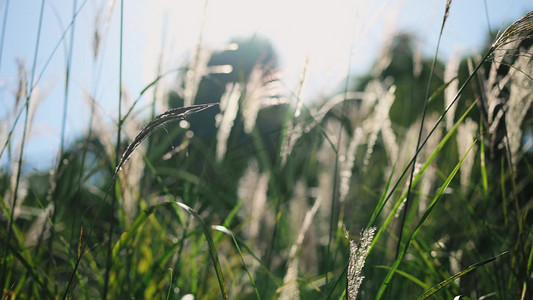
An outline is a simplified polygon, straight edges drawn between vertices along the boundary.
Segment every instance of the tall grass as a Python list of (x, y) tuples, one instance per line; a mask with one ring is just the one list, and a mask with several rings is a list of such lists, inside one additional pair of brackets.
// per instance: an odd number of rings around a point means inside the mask
[[(80, 8), (74, 3), (67, 54), (60, 152), (54, 170), (22, 172), (34, 106), (35, 65), (39, 47), (38, 38), (30, 80), (21, 71), (21, 90), (14, 95), (14, 112), (24, 113), (24, 124), (18, 124), (18, 118), (2, 120), (9, 129), (2, 152), (14, 167), (4, 167), (1, 174), (0, 251), (2, 298), (147, 299), (332, 299), (403, 298), (530, 299), (533, 252), (531, 229), (532, 180), (531, 149), (526, 147), (531, 130), (533, 13), (529, 13), (506, 28), (481, 56), (450, 60), (447, 65), (438, 60), (438, 47), (433, 58), (419, 58), (413, 48), (411, 36), (405, 34), (396, 36), (367, 75), (355, 79), (350, 75), (339, 94), (306, 102), (301, 92), (306, 83), (306, 69), (295, 93), (283, 86), (274, 52), (262, 38), (238, 39), (222, 49), (211, 49), (200, 41), (184, 67), (163, 71), (160, 59), (156, 77), (132, 100), (123, 84), (123, 15), (126, 3), (121, 1), (117, 99), (118, 113), (109, 124), (98, 109), (97, 75), (89, 94), (90, 118), (86, 133), (70, 144), (65, 144), (65, 118), (70, 99), (70, 77), (76, 19)], [(136, 106), (170, 74), (179, 74), (176, 88), (168, 91), (162, 105), (156, 96), (145, 108)], [(109, 38), (98, 20), (95, 25), (93, 63), (97, 70), (104, 38)], [(448, 0), (440, 35), (449, 12)]]

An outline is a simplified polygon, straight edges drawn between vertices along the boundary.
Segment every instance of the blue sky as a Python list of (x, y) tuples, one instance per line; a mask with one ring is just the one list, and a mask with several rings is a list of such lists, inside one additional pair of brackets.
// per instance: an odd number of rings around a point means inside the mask
[[(360, 0), (304, 1), (297, 0), (291, 1), (211, 0), (204, 11), (204, 1), (164, 0), (125, 0), (124, 5), (123, 86), (131, 98), (136, 98), (139, 93), (154, 77), (158, 62), (163, 52), (164, 70), (170, 70), (183, 64), (188, 54), (197, 41), (203, 23), (203, 42), (214, 47), (220, 47), (232, 37), (260, 34), (270, 38), (281, 56), (285, 85), (290, 90), (297, 91), (299, 76), (307, 60), (309, 64), (304, 96), (309, 101), (319, 93), (330, 93), (348, 71), (348, 62), (351, 56), (351, 71), (357, 73), (365, 72), (376, 57), (385, 41), (398, 31), (411, 31), (420, 38), (420, 48), (430, 56), (435, 50), (445, 4), (443, 0), (364, 1)], [(110, 127), (117, 112), (119, 62), (119, 39), (120, 1), (98, 0), (47, 0), (45, 4), (40, 45), (36, 62), (36, 74), (41, 74), (36, 89), (41, 96), (26, 154), (30, 168), (48, 167), (55, 159), (59, 146), (66, 60), (70, 37), (69, 31), (61, 43), (61, 38), (72, 19), (73, 2), (79, 12), (75, 24), (67, 125), (67, 142), (72, 142), (86, 129), (89, 107), (86, 95), (92, 95), (99, 104), (104, 120)], [(533, 8), (532, 0), (454, 0), (452, 4), (450, 14), (442, 39), (440, 57), (446, 60), (455, 50), (467, 56), (480, 47), (487, 37), (489, 25), (494, 28), (515, 20)], [(23, 61), (30, 76), (34, 56), (41, 2), (34, 0), (11, 0), (7, 11), (6, 30), (0, 69), (0, 120), (8, 120), (1, 128), (2, 145), (6, 128), (12, 126), (13, 91), (17, 88), (17, 60)], [(104, 32), (98, 60), (93, 60), (92, 50), (96, 15), (100, 15), (100, 25)], [(0, 1), (0, 13), (3, 22), (7, 1)], [(175, 81), (175, 75), (165, 82), (167, 88), (171, 88)], [(148, 94), (139, 107), (146, 105), (151, 98)], [(20, 132), (23, 122), (19, 122), (16, 132)]]

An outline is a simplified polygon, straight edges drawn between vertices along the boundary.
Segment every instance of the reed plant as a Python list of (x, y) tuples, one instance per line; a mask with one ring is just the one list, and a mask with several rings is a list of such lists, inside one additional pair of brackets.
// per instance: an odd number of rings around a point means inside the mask
[[(73, 42), (78, 12), (86, 5), (74, 3), (71, 22), (64, 32), (66, 64), (60, 152), (52, 169), (25, 172), (25, 146), (31, 135), (33, 117), (40, 97), (35, 78), (39, 44), (37, 39), (32, 70), (20, 65), (18, 87), (13, 96), (12, 113), (2, 118), (2, 161), (7, 161), (0, 174), (0, 281), (3, 299), (123, 299), (130, 298), (153, 299), (428, 299), (528, 299), (532, 297), (533, 240), (531, 235), (532, 171), (531, 127), (533, 11), (501, 31), (481, 56), (451, 58), (447, 63), (440, 62), (437, 48), (433, 58), (419, 57), (413, 49), (413, 37), (405, 33), (393, 37), (367, 75), (347, 78), (345, 87), (336, 94), (318, 99), (303, 99), (307, 69), (302, 70), (300, 88), (294, 92), (283, 85), (275, 52), (264, 38), (236, 39), (220, 50), (199, 41), (188, 62), (176, 70), (163, 70), (163, 56), (158, 64), (156, 78), (132, 99), (122, 81), (124, 51), (120, 34), (117, 98), (118, 114), (109, 122), (98, 106), (98, 78), (86, 96), (91, 118), (85, 133), (69, 144), (64, 136), (69, 104), (71, 60), (76, 58)], [(93, 63), (98, 70), (107, 32), (105, 9), (99, 10), (93, 43)], [(164, 79), (178, 74), (178, 82), (172, 90), (164, 86)], [(124, 1), (108, 9), (119, 9), (122, 35)], [(447, 2), (441, 25), (445, 27), (451, 1)], [(147, 106), (139, 105), (151, 91), (155, 95)]]

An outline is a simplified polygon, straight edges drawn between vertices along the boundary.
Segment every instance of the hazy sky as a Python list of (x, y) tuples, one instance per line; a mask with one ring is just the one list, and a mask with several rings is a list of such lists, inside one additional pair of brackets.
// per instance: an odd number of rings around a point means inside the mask
[[(188, 54), (198, 41), (201, 31), (203, 43), (214, 48), (223, 46), (231, 37), (258, 34), (270, 38), (281, 57), (285, 86), (291, 91), (298, 90), (298, 78), (307, 60), (308, 64), (304, 97), (310, 101), (318, 93), (329, 94), (349, 71), (360, 73), (366, 71), (378, 54), (385, 41), (398, 31), (413, 31), (420, 39), (420, 46), (427, 55), (434, 53), (446, 0), (371, 1), (367, 0), (291, 1), (215, 0), (207, 1), (177, 0), (125, 0), (124, 4), (123, 85), (130, 98), (136, 98), (146, 85), (156, 77), (157, 63), (162, 58), (164, 71), (172, 70), (184, 64)], [(119, 38), (121, 1), (71, 0), (47, 0), (44, 7), (42, 32), (36, 64), (37, 91), (43, 96), (38, 108), (27, 155), (34, 167), (43, 167), (55, 159), (54, 154), (58, 152), (67, 55), (71, 32), (66, 30), (72, 19), (74, 1), (78, 12), (75, 25), (67, 122), (67, 141), (71, 142), (86, 128), (89, 106), (86, 95), (93, 95), (107, 116), (106, 123), (116, 116), (119, 79)], [(478, 49), (487, 38), (489, 25), (495, 28), (515, 20), (533, 8), (532, 0), (454, 0), (442, 39), (440, 58), (445, 59), (455, 51), (467, 55)], [(12, 124), (13, 93), (17, 86), (17, 60), (24, 62), (30, 79), (36, 42), (41, 1), (33, 0), (0, 1), (0, 16), (6, 27), (0, 70), (0, 120), (8, 120)], [(103, 35), (98, 60), (93, 60), (94, 27), (97, 23)], [(174, 74), (165, 81), (167, 88), (171, 88), (177, 78)], [(4, 124), (0, 136), (3, 144), (6, 127)], [(140, 109), (152, 98), (146, 97), (141, 103)], [(8, 2), (7, 19), (3, 18)]]

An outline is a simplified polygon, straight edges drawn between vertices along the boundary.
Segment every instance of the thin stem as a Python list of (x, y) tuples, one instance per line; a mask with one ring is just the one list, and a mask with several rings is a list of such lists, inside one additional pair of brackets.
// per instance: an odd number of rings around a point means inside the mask
[(7, 20), (9, 7), (9, 0), (6, 0), (6, 4), (3, 21), (2, 28), (2, 30), (0, 40), (0, 69), (1, 71), (1, 66), (3, 53), (5, 33), (7, 24)]
[(405, 206), (403, 210), (401, 222), (399, 227), (397, 248), (396, 249), (395, 259), (398, 257), (401, 247), (403, 232), (409, 208), (409, 206), (412, 201), (413, 194), (412, 191), (412, 187), (413, 179), (416, 167), (416, 162), (421, 148), (422, 134), (423, 134), (425, 118), (427, 113), (427, 108), (429, 100), (431, 85), (438, 57), (439, 49), (444, 27), (448, 14), (451, 1), (447, 1), (446, 8), (441, 26), (436, 49), (432, 64), (426, 89), (425, 97), (421, 120), (418, 135), (415, 153), (413, 157), (413, 162), (411, 169), (408, 188), (407, 195), (405, 202)]
[(64, 151), (66, 122), (68, 107), (68, 102), (70, 82), (70, 76), (72, 57), (73, 49), (74, 47), (75, 19), (77, 3), (77, 0), (74, 0), (73, 7), (73, 12), (72, 10), (73, 18), (72, 29), (71, 29), (69, 51), (67, 55), (66, 69), (65, 80), (65, 85), (63, 106), (63, 110), (61, 130), (60, 151), (60, 160), (63, 155)]
[[(39, 82), (39, 81), (43, 76), (44, 71), (46, 70), (54, 55), (64, 39), (68, 31), (73, 24), (75, 17), (67, 27), (58, 42), (56, 44), (53, 50), (44, 64), (35, 82), (30, 85), (30, 94), (34, 88)], [(7, 136), (6, 141), (2, 147), (0, 151), (0, 156), (1, 158), (8, 145), (17, 123), (21, 116), (24, 110), (23, 106), (16, 115), (15, 119), (11, 128)], [(80, 12), (88, 0), (84, 0), (80, 6), (80, 7), (76, 12), (75, 16), (77, 16)], [(6, 19), (4, 17), (4, 22)], [(1, 56), (0, 59), (1, 62)]]
[[(14, 213), (18, 199), (18, 191), (20, 184), (20, 180), (21, 176), (25, 142), (30, 121), (29, 118), (30, 101), (33, 89), (30, 89), (27, 94), (25, 104), (25, 122), (24, 124), (18, 160), (18, 167), (16, 171), (16, 177), (15, 186), (13, 192), (13, 198), (11, 206), (7, 234), (6, 243), (10, 243), (11, 237), (13, 230)], [(45, 0), (42, 0), (38, 26), (38, 30), (36, 44), (34, 53), (30, 83), (29, 87), (32, 87), (34, 82), (36, 65), (38, 56), (44, 10)], [(0, 278), (0, 283), (7, 285), (6, 279), (7, 263), (2, 263), (2, 270)], [(7, 257), (8, 247), (4, 248), (3, 258)]]
[[(325, 265), (328, 266), (330, 265), (329, 259), (330, 255), (332, 239), (333, 234), (337, 232), (338, 217), (336, 203), (337, 199), (338, 180), (339, 153), (341, 145), (342, 133), (342, 122), (345, 116), (347, 109), (347, 98), (346, 96), (348, 93), (351, 75), (351, 69), (352, 55), (355, 44), (352, 40), (349, 51), (347, 66), (347, 74), (344, 89), (344, 93), (345, 97), (342, 101), (342, 112), (340, 120), (341, 120), (336, 149), (334, 149), (335, 153), (334, 175), (331, 199), (331, 211), (329, 229), (327, 250), (326, 257), (326, 261)], [(326, 270), (325, 275), (326, 286), (329, 284), (328, 270)], [(333, 257), (333, 266), (334, 264), (335, 257)]]
[[(123, 55), (123, 29), (124, 21), (123, 17), (124, 13), (124, 1), (121, 0), (120, 19), (120, 27), (119, 50), (119, 80), (118, 113), (117, 136), (115, 150), (115, 161), (117, 165), (120, 159), (121, 141), (121, 137), (122, 123), (126, 120), (122, 120), (122, 77)], [(109, 286), (109, 277), (112, 265), (112, 246), (114, 226), (113, 220), (110, 220), (110, 224), (108, 234), (106, 267), (104, 281), (104, 287), (102, 299), (107, 299), (107, 297)], [(118, 199), (117, 198), (117, 192), (113, 193), (111, 207), (111, 211), (114, 215)], [(115, 183), (115, 190), (120, 187)]]
[[(74, 33), (75, 29), (74, 24), (76, 17), (77, 0), (74, 0), (72, 11), (72, 20), (68, 28), (71, 28), (70, 41), (69, 49), (65, 47), (66, 57), (65, 75), (64, 98), (62, 118), (62, 122), (60, 144), (60, 150), (56, 170), (51, 176), (51, 184), (48, 193), (48, 200), (54, 203), (53, 205), (54, 209), (50, 218), (50, 222), (51, 226), (43, 226), (40, 239), (43, 239), (45, 234), (46, 230), (50, 230), (50, 235), (48, 238), (48, 252), (53, 258), (53, 245), (56, 231), (54, 225), (56, 222), (58, 211), (60, 205), (57, 201), (55, 194), (58, 182), (57, 181), (61, 176), (64, 152), (64, 142), (66, 123), (70, 82), (70, 70), (72, 58)], [(47, 272), (48, 270), (49, 264), (47, 262), (46, 266)], [(63, 41), (65, 35), (59, 40)], [(55, 52), (53, 52), (49, 58), (53, 56)], [(40, 247), (36, 247), (37, 251)]]

